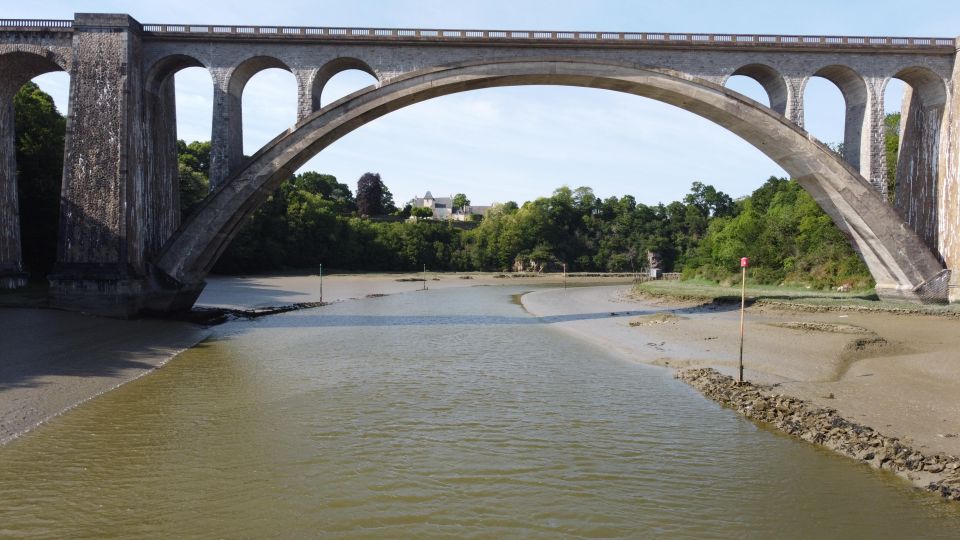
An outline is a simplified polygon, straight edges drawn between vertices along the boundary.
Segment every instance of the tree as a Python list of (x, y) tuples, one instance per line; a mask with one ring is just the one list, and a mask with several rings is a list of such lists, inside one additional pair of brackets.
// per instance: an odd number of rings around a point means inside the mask
[(901, 115), (900, 113), (890, 113), (885, 116), (884, 121), (884, 137), (886, 168), (886, 187), (888, 200), (892, 203), (895, 197), (896, 179), (896, 172), (898, 161)]
[(367, 172), (358, 180), (357, 193), (356, 197), (358, 212), (361, 217), (366, 217), (379, 216), (385, 214), (384, 203), (384, 185), (379, 174)]
[(433, 209), (426, 207), (411, 207), (410, 213), (413, 217), (420, 218), (429, 218), (433, 217)]
[(466, 206), (470, 205), (470, 201), (464, 193), (458, 193), (454, 195), (452, 203), (454, 208), (458, 210), (462, 214)]
[(30, 274), (31, 279), (42, 279), (50, 272), (55, 261), (57, 243), (66, 120), (56, 109), (53, 98), (44, 92), (33, 82), (26, 82), (13, 98), (16, 145), (17, 185), (20, 210), (20, 219), (22, 254), (25, 268)]
[(729, 195), (717, 190), (713, 186), (704, 184), (696, 180), (691, 187), (691, 193), (684, 197), (684, 203), (696, 206), (706, 218), (716, 216), (721, 217), (730, 215), (734, 209), (734, 204), (732, 199)]
[(205, 142), (194, 141), (188, 144), (182, 140), (177, 140), (178, 158), (178, 168), (180, 195), (180, 204), (181, 220), (189, 215), (209, 193), (209, 182), (208, 175), (211, 149), (212, 145), (209, 141)]
[(296, 175), (291, 182), (298, 188), (319, 195), (333, 203), (338, 214), (349, 214), (356, 210), (356, 202), (348, 185), (338, 182), (335, 176), (309, 171)]
[(396, 214), (399, 210), (395, 204), (392, 194), (385, 184), (381, 183), (382, 187), (381, 206), (383, 214)]

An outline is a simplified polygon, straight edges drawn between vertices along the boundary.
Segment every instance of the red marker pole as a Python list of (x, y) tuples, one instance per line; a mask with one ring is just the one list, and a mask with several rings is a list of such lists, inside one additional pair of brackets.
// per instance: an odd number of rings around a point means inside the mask
[(739, 383), (744, 383), (743, 370), (743, 350), (744, 328), (745, 296), (745, 281), (746, 271), (749, 265), (749, 260), (746, 256), (740, 259), (740, 264), (742, 271), (741, 305), (740, 330), (739, 370)]

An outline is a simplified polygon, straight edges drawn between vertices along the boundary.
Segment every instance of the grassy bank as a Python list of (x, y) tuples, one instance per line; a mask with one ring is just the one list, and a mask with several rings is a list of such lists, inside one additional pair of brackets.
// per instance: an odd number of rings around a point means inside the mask
[[(948, 305), (920, 305), (907, 303), (880, 301), (873, 290), (858, 290), (847, 292), (840, 292), (807, 288), (752, 284), (748, 282), (746, 293), (748, 303), (752, 305), (766, 305), (805, 310), (862, 310), (900, 313), (960, 316), (960, 304)], [(712, 281), (702, 280), (687, 280), (685, 281), (653, 281), (634, 285), (633, 293), (638, 296), (709, 303), (721, 303), (740, 302), (740, 285), (724, 286)]]

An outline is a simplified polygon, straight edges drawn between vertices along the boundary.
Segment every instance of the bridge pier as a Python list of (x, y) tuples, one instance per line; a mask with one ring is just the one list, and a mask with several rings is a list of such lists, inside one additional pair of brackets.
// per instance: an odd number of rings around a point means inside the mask
[(866, 103), (860, 142), (860, 174), (886, 198), (887, 189), (886, 184), (886, 165), (885, 142), (884, 79), (880, 77), (866, 77), (865, 81), (866, 85)]
[(13, 94), (17, 89), (10, 91), (9, 84), (0, 89), (0, 289), (10, 289), (25, 286), (27, 282), (27, 275), (24, 271), (22, 260), (18, 197), (16, 171), (16, 141), (14, 123)]
[(214, 84), (213, 117), (209, 181), (211, 192), (216, 190), (226, 180), (231, 170), (235, 170), (242, 160), (243, 152), (242, 109), (241, 96), (232, 91), (230, 85), (234, 73), (232, 69), (212, 68), (211, 73)]
[(77, 14), (74, 21), (73, 46), (73, 69), (70, 92), (70, 117), (67, 129), (57, 263), (50, 277), (52, 305), (60, 308), (95, 312), (112, 316), (128, 317), (140, 312), (146, 286), (143, 253), (144, 230), (143, 209), (144, 176), (141, 117), (138, 112), (142, 96), (140, 52), (140, 25), (127, 15)]
[[(941, 125), (936, 187), (937, 191), (937, 250), (944, 261), (947, 268), (952, 271), (948, 295), (950, 303), (960, 302), (960, 63), (955, 63), (950, 81), (947, 100)], [(960, 55), (960, 37), (955, 42), (956, 51)]]

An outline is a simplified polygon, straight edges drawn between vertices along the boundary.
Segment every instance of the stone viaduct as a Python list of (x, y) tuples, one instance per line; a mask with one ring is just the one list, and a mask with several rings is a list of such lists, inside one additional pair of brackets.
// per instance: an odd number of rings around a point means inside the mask
[[(314, 155), (345, 134), (399, 108), (441, 95), (496, 86), (543, 84), (581, 86), (629, 93), (669, 103), (715, 122), (760, 149), (802, 184), (840, 227), (871, 269), (881, 298), (942, 302), (960, 300), (960, 72), (956, 60), (960, 39), (926, 38), (327, 28), (141, 24), (125, 14), (76, 14), (73, 21), (0, 20), (0, 286), (15, 287), (24, 282), (20, 250), (12, 97), (22, 84), (42, 73), (61, 70), (70, 74), (70, 93), (56, 268), (49, 278), (54, 306), (118, 316), (177, 311), (191, 306), (203, 288), (205, 276), (246, 219), (283, 180)], [(174, 73), (192, 65), (207, 68), (214, 85), (210, 195), (184, 223), (179, 223), (174, 90)], [(242, 154), (241, 97), (250, 77), (268, 67), (289, 70), (298, 83), (298, 122), (246, 160)], [(835, 82), (846, 102), (844, 153), (840, 157), (803, 131), (803, 89), (814, 75)], [(906, 81), (895, 203), (886, 203), (883, 121), (883, 90), (892, 77)], [(377, 84), (320, 108), (319, 96), (327, 80), (346, 69), (361, 69), (377, 79)], [(734, 74), (752, 77), (769, 93), (769, 108), (722, 86)]]

